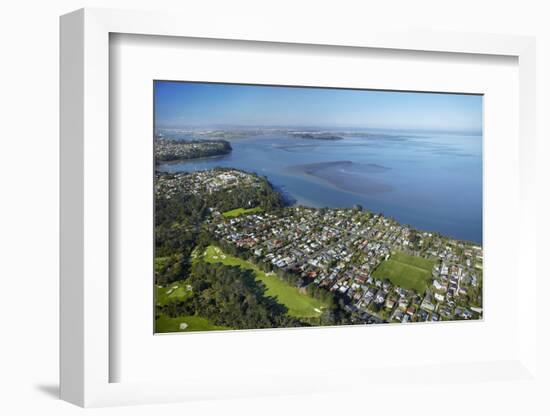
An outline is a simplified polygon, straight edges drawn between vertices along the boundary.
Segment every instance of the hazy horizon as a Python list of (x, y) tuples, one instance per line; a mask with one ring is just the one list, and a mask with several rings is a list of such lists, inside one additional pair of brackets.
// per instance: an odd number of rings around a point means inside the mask
[(371, 130), (415, 130), (482, 134), (482, 96), (465, 94), (385, 91), (303, 87), (289, 87), (231, 84), (160, 81), (155, 81), (155, 129), (240, 128), (281, 128)]
[(166, 126), (155, 126), (155, 130), (179, 130), (184, 131), (207, 130), (259, 130), (266, 129), (264, 130), (315, 131), (338, 132), (342, 133), (349, 132), (393, 132), (397, 133), (410, 132), (441, 133), (451, 133), (455, 134), (482, 136), (482, 130), (460, 130), (438, 129), (414, 128), (384, 128), (365, 126), (340, 126), (318, 125), (256, 125), (252, 124), (248, 125), (230, 124), (207, 124), (185, 125)]

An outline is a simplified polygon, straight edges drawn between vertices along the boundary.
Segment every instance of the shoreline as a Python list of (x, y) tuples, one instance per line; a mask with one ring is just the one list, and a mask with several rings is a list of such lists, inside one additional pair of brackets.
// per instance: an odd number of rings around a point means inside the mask
[(157, 167), (161, 167), (164, 165), (173, 165), (181, 163), (191, 162), (203, 160), (220, 159), (232, 153), (230, 152), (226, 153), (220, 154), (218, 155), (204, 156), (193, 158), (178, 159), (167, 161), (158, 161), (158, 163), (155, 159), (155, 163)]
[[(268, 176), (263, 173), (259, 173), (248, 171), (235, 167), (222, 167), (228, 169), (233, 169), (265, 177), (268, 182), (274, 191), (278, 193), (282, 199), (284, 208), (290, 208), (300, 206), (312, 209), (320, 209), (324, 208), (333, 209), (353, 209), (353, 206), (333, 206), (333, 207), (317, 205), (312, 201), (299, 195), (297, 196), (290, 192), (285, 185), (275, 185)], [(470, 244), (483, 246), (483, 234), (480, 241), (470, 239), (466, 239), (451, 235), (451, 234), (415, 226), (412, 222), (400, 220), (397, 215), (389, 215), (383, 211), (374, 211), (364, 204), (358, 204), (362, 206), (364, 211), (372, 213), (379, 213), (388, 218), (392, 218), (402, 225), (407, 225), (411, 228), (417, 231), (440, 235), (442, 237)], [(322, 177), (298, 170), (293, 171), (291, 166), (283, 176), (291, 178), (296, 175), (319, 185), (325, 186), (346, 194), (358, 197), (364, 197), (364, 194), (343, 188), (342, 188)], [(204, 168), (206, 169), (188, 170), (183, 170), (174, 172), (168, 171), (160, 171), (167, 173), (176, 173), (181, 172), (190, 173), (215, 169), (216, 168)], [(184, 159), (188, 161), (204, 160), (223, 157), (227, 155), (218, 155), (201, 158)], [(341, 163), (342, 162), (325, 162), (330, 164)], [(169, 164), (183, 163), (177, 161)], [(302, 166), (297, 164), (298, 168)]]

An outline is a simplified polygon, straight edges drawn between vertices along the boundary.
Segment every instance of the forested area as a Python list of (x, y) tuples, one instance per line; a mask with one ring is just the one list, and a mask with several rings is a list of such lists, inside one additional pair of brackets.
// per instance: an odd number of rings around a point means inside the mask
[[(192, 297), (157, 306), (157, 314), (173, 318), (180, 316), (200, 316), (208, 319), (212, 324), (239, 329), (305, 326), (312, 325), (337, 325), (349, 323), (349, 315), (343, 311), (343, 300), (331, 292), (303, 280), (297, 273), (273, 267), (272, 263), (259, 261), (246, 249), (221, 241), (215, 241), (206, 220), (217, 212), (221, 213), (242, 207), (256, 207), (275, 213), (285, 205), (281, 196), (265, 178), (253, 175), (255, 179), (251, 185), (219, 190), (213, 193), (180, 191), (167, 198), (160, 194), (155, 199), (155, 284), (163, 287), (180, 280), (192, 286)], [(299, 319), (288, 315), (287, 308), (274, 298), (265, 295), (266, 288), (262, 282), (255, 279), (253, 272), (242, 268), (216, 263), (212, 264), (202, 261), (202, 253), (209, 244), (216, 244), (228, 253), (249, 261), (265, 272), (273, 272), (282, 280), (295, 287), (304, 287), (307, 294), (329, 305), (320, 317)], [(194, 250), (197, 256), (193, 262), (192, 255)], [(213, 171), (225, 171), (221, 167)]]
[[(255, 186), (248, 186), (221, 190), (213, 193), (200, 193), (180, 192), (171, 198), (166, 198), (161, 195), (155, 197), (155, 256), (156, 260), (155, 269), (155, 283), (160, 284), (166, 284), (185, 278), (189, 272), (191, 252), (199, 242), (199, 236), (201, 232), (206, 232), (202, 226), (205, 219), (215, 210), (222, 212), (246, 206), (260, 207), (265, 210), (273, 210), (283, 206), (283, 200), (266, 179), (261, 177), (256, 177)], [(158, 264), (158, 258), (163, 258), (162, 264)]]
[(204, 317), (214, 324), (239, 329), (270, 328), (305, 326), (307, 325), (295, 318), (287, 316), (287, 308), (279, 303), (273, 298), (265, 295), (265, 286), (254, 278), (252, 271), (233, 266), (226, 266), (219, 263), (211, 264), (200, 261), (195, 263), (186, 282), (192, 286), (193, 296), (186, 300), (169, 303), (161, 308), (160, 312), (172, 317), (187, 315), (196, 315)]
[(232, 148), (229, 142), (225, 140), (197, 140), (191, 141), (162, 139), (155, 140), (155, 163), (169, 162), (174, 161), (224, 155), (231, 152)]
[[(349, 314), (344, 311), (345, 299), (326, 289), (303, 279), (296, 273), (290, 270), (286, 270), (275, 267), (270, 261), (259, 261), (248, 249), (231, 244), (222, 240), (213, 242), (225, 252), (236, 257), (241, 258), (250, 262), (266, 273), (273, 272), (282, 280), (295, 287), (304, 287), (307, 294), (328, 304), (329, 306), (324, 312), (320, 319), (316, 324), (325, 325), (339, 325), (351, 323)], [(204, 241), (203, 246), (208, 245)]]

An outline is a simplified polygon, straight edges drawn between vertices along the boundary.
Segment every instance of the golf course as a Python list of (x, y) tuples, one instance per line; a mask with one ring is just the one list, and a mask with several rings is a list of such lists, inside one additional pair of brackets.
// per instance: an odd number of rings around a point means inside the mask
[[(232, 329), (226, 327), (213, 325), (205, 318), (197, 316), (184, 316), (173, 318), (160, 314), (155, 322), (155, 333), (178, 332), (189, 332), (198, 331), (217, 330)], [(192, 293), (192, 288), (183, 281), (177, 281), (168, 286), (155, 286), (156, 294), (156, 304), (160, 306), (164, 305), (172, 301), (177, 301), (187, 299)]]
[(254, 271), (256, 279), (264, 283), (266, 287), (266, 295), (277, 298), (278, 302), (284, 305), (288, 308), (288, 314), (300, 318), (306, 318), (319, 317), (324, 309), (328, 306), (321, 301), (301, 292), (298, 288), (290, 285), (278, 277), (273, 273), (266, 273), (251, 263), (245, 260), (226, 254), (218, 247), (211, 245), (206, 248), (204, 255), (204, 261), (212, 263), (220, 263), (231, 266), (236, 266)]
[(155, 332), (159, 333), (174, 332), (187, 332), (232, 329), (227, 327), (213, 325), (205, 318), (197, 316), (184, 316), (172, 318), (162, 314), (155, 322)]
[(163, 305), (171, 301), (179, 300), (183, 300), (190, 296), (192, 292), (190, 287), (189, 287), (182, 281), (177, 281), (168, 286), (155, 286), (156, 294), (156, 303), (159, 305)]

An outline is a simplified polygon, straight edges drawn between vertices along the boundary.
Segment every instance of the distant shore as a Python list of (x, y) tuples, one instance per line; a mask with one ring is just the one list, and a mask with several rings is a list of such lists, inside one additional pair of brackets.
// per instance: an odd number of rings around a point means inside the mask
[(231, 153), (223, 153), (225, 154), (221, 154), (209, 156), (205, 156), (194, 158), (177, 159), (173, 160), (165, 161), (159, 161), (155, 160), (155, 163), (157, 167), (161, 167), (164, 165), (176, 165), (181, 163), (190, 162), (194, 162), (204, 160), (210, 160), (221, 159), (229, 155)]

